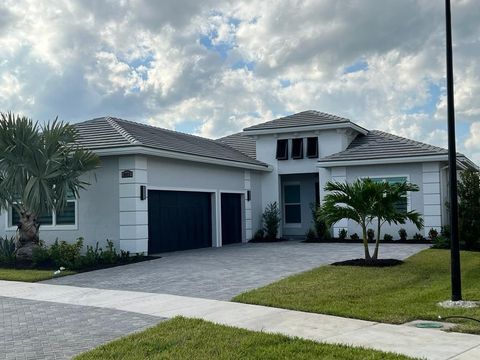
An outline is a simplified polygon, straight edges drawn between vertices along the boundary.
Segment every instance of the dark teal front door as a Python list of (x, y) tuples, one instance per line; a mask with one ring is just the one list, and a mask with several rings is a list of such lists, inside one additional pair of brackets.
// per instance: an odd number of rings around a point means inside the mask
[(211, 193), (193, 192), (170, 191), (148, 190), (148, 228), (149, 232), (148, 251), (151, 254), (162, 252), (174, 251), (192, 249), (212, 246)]
[(224, 245), (242, 242), (242, 226), (241, 203), (241, 194), (229, 193), (221, 193), (221, 213), (222, 235), (222, 244)]

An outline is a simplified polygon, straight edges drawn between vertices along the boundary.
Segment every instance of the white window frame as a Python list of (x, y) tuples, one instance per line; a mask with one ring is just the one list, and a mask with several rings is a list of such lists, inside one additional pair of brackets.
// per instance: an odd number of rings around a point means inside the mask
[[(40, 230), (78, 230), (78, 199), (70, 199), (66, 202), (75, 202), (75, 209), (74, 224), (56, 225), (56, 211), (52, 209), (52, 224), (46, 225), (41, 225)], [(17, 230), (17, 226), (12, 224), (12, 211), (14, 211), (10, 205), (6, 211), (5, 222), (5, 228), (9, 231), (13, 231)]]
[[(385, 181), (390, 178), (396, 178), (400, 177), (405, 178), (408, 183), (410, 183), (410, 175), (404, 175), (368, 175), (361, 178), (366, 179), (366, 178), (375, 179), (382, 179)], [(411, 211), (411, 193), (409, 190), (407, 193), (407, 211)]]
[[(283, 224), (285, 228), (301, 228), (302, 226), (302, 216), (301, 211), (302, 207), (301, 200), (301, 183), (299, 182), (284, 182), (282, 188), (282, 200), (283, 204), (282, 208), (283, 212)], [(285, 187), (287, 186), (291, 186), (294, 185), (299, 186), (300, 190), (300, 202), (298, 203), (288, 203), (288, 205), (285, 201)], [(301, 218), (299, 223), (287, 223), (286, 220), (286, 206), (289, 205), (299, 205), (300, 207), (300, 216)]]

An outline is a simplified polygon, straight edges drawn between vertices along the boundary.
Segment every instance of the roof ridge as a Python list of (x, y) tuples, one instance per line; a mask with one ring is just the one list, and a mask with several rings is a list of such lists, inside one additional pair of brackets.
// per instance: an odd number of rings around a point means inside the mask
[(112, 127), (115, 130), (123, 137), (129, 142), (132, 144), (141, 144), (141, 142), (139, 141), (133, 136), (124, 129), (117, 121), (118, 119), (107, 116), (105, 119)]

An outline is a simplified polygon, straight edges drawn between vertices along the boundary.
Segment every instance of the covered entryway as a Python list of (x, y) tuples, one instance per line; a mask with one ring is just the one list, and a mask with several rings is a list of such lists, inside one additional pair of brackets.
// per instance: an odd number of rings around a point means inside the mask
[(148, 190), (148, 248), (150, 254), (163, 252), (192, 249), (212, 246), (212, 225), (211, 194), (204, 192), (193, 192)]
[(242, 242), (242, 217), (241, 194), (235, 193), (221, 193), (221, 214), (222, 236), (222, 245), (224, 245)]

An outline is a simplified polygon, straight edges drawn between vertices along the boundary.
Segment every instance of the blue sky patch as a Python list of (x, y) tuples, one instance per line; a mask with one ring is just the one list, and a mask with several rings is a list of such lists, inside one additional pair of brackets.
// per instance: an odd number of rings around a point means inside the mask
[(175, 124), (175, 130), (180, 132), (192, 134), (192, 133), (196, 133), (199, 128), (202, 124), (202, 122), (198, 120), (187, 120), (179, 123)]
[(352, 65), (345, 67), (344, 72), (344, 74), (353, 73), (355, 72), (368, 70), (368, 62), (362, 59), (363, 60), (359, 60), (352, 64)]

